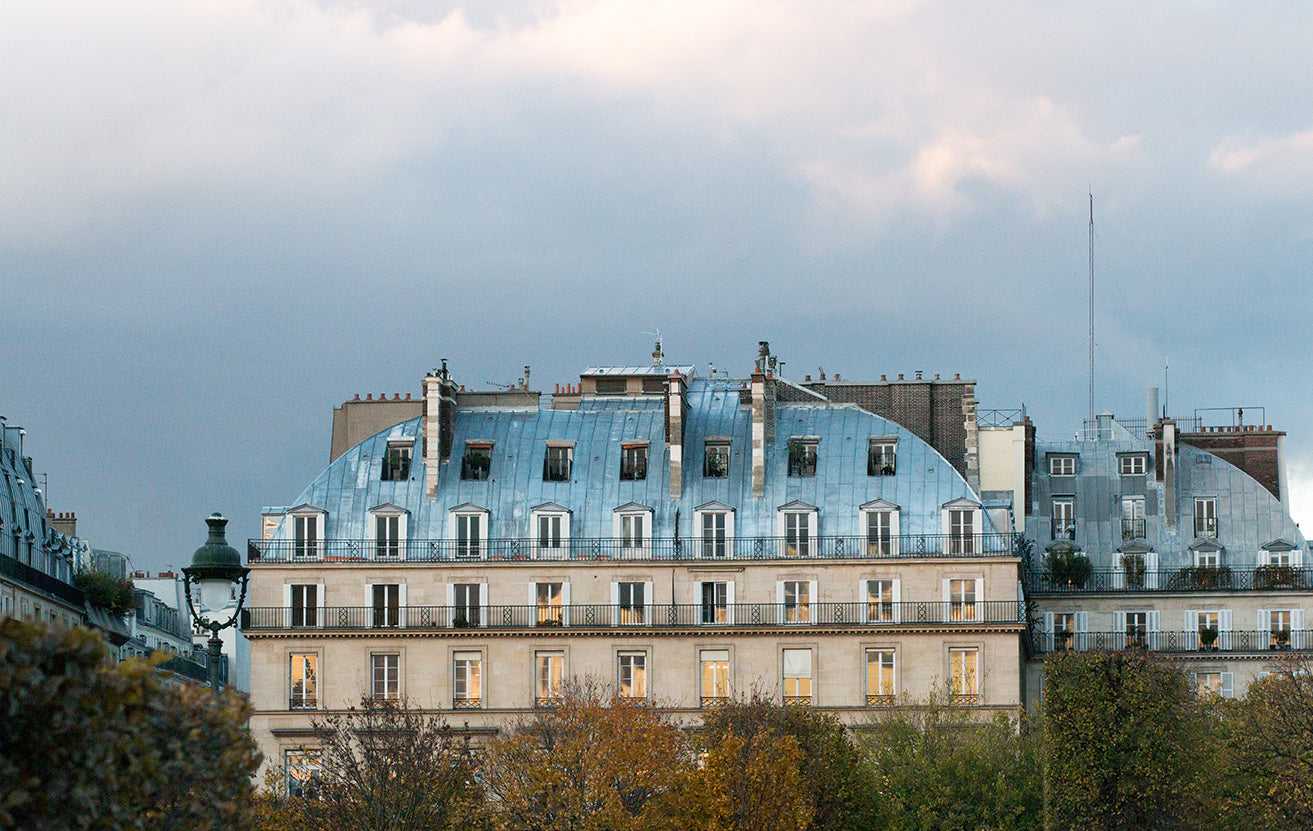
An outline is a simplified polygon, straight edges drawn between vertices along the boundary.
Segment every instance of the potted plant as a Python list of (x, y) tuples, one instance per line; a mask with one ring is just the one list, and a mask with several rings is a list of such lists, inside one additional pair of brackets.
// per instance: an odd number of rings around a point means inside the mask
[(1277, 650), (1290, 650), (1290, 631), (1281, 629), (1272, 631), (1272, 642), (1270, 648)]
[(1122, 565), (1127, 585), (1133, 587), (1140, 588), (1144, 586), (1146, 570), (1145, 558), (1141, 554), (1131, 553), (1123, 556)]
[(1092, 572), (1092, 564), (1088, 557), (1076, 551), (1066, 550), (1059, 550), (1049, 553), (1047, 566), (1052, 583), (1056, 586), (1079, 589), (1084, 587)]
[(1217, 642), (1219, 635), (1218, 627), (1206, 626), (1200, 628), (1199, 633), (1200, 643), (1203, 649), (1207, 651), (1215, 651)]
[(1288, 565), (1265, 565), (1257, 567), (1254, 573), (1254, 589), (1266, 590), (1282, 588), (1303, 588), (1303, 582), (1294, 568)]

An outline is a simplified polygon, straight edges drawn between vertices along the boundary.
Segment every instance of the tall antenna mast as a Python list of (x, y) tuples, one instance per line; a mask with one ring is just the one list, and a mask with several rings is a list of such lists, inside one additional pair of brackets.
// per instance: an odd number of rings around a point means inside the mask
[(1089, 404), (1088, 423), (1093, 428), (1096, 422), (1095, 403), (1095, 288), (1094, 255), (1094, 222), (1092, 188), (1089, 197), (1089, 321), (1088, 325), (1089, 349)]

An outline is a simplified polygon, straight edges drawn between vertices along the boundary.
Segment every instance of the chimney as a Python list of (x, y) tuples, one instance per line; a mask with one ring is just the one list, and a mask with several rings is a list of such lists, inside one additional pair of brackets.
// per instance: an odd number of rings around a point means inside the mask
[(1173, 419), (1163, 419), (1161, 425), (1162, 429), (1161, 450), (1162, 457), (1161, 464), (1163, 475), (1163, 507), (1166, 526), (1169, 530), (1175, 528), (1177, 519), (1176, 515), (1177, 511), (1175, 487), (1176, 443), (1176, 427)]
[(679, 499), (682, 493), (682, 454), (686, 417), (686, 384), (683, 375), (673, 371), (667, 378), (666, 419), (666, 440), (669, 453), (669, 467), (670, 495), (672, 499)]
[(441, 368), (430, 372), (425, 378), (423, 384), (424, 393), (423, 416), (425, 479), (426, 494), (429, 499), (436, 499), (440, 480), (440, 465), (450, 458), (454, 433), (454, 421), (456, 405), (456, 385), (451, 381), (446, 362), (443, 358)]
[(1158, 413), (1159, 407), (1159, 387), (1148, 387), (1146, 395), (1146, 433), (1148, 437), (1152, 437), (1155, 432), (1155, 427), (1159, 417)]
[(766, 446), (774, 443), (775, 381), (763, 372), (757, 371), (751, 375), (751, 432), (752, 454), (752, 491), (754, 496), (764, 496), (766, 472), (765, 466)]

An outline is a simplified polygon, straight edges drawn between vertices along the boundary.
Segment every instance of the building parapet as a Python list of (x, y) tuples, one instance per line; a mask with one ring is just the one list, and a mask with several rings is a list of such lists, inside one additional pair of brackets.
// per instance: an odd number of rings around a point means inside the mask
[(1196, 653), (1202, 656), (1223, 653), (1261, 653), (1265, 656), (1271, 653), (1294, 650), (1305, 651), (1313, 648), (1313, 638), (1308, 630), (1232, 630), (1218, 633), (1212, 644), (1206, 644), (1199, 631), (1156, 631), (1132, 633), (1116, 631), (1082, 632), (1032, 633), (1034, 652), (1038, 654), (1065, 651), (1102, 651), (1143, 650), (1166, 653)]
[(1189, 566), (1184, 568), (1134, 572), (1119, 569), (1094, 571), (1080, 581), (1055, 579), (1051, 574), (1041, 571), (1029, 573), (1026, 588), (1034, 594), (1070, 594), (1116, 592), (1124, 593), (1164, 592), (1288, 591), (1313, 591), (1313, 568), (1278, 565), (1268, 565), (1251, 568), (1234, 568), (1226, 566)]

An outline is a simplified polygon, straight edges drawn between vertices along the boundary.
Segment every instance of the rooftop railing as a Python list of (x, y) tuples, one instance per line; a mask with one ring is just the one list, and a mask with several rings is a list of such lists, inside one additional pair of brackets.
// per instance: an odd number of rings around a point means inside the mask
[(622, 605), (606, 604), (441, 606), (370, 606), (302, 608), (256, 607), (243, 611), (243, 631), (296, 630), (358, 631), (369, 630), (527, 630), (540, 629), (772, 627), (839, 626), (917, 626), (927, 624), (1021, 624), (1025, 621), (1023, 605), (1016, 601), (932, 602), (870, 603), (866, 602), (781, 604), (777, 603), (718, 603)]
[(5, 555), (0, 555), (0, 574), (18, 581), (73, 605), (82, 606), (84, 602), (84, 596), (81, 590), (48, 574)]
[(761, 537), (730, 537), (717, 539), (651, 538), (636, 540), (619, 538), (561, 539), (548, 544), (536, 539), (416, 539), (396, 541), (361, 539), (323, 539), (306, 541), (290, 539), (255, 539), (247, 541), (249, 563), (324, 562), (459, 562), (535, 560), (702, 561), (725, 560), (880, 559), (939, 557), (991, 557), (1012, 555), (1012, 534), (928, 534), (871, 538), (863, 536)]
[(1278, 652), (1313, 648), (1313, 633), (1308, 630), (1248, 630), (1219, 632), (1210, 643), (1199, 631), (1138, 631), (1123, 631), (1033, 633), (1035, 651), (1041, 653), (1065, 651), (1113, 651), (1135, 649), (1157, 652), (1185, 653)]
[(1226, 566), (1193, 566), (1176, 569), (1147, 571), (1097, 570), (1080, 580), (1058, 579), (1045, 570), (1032, 571), (1027, 578), (1028, 590), (1036, 594), (1055, 593), (1059, 594), (1080, 593), (1125, 592), (1272, 591), (1305, 591), (1313, 589), (1313, 568), (1278, 565), (1269, 565), (1249, 568), (1234, 568)]

